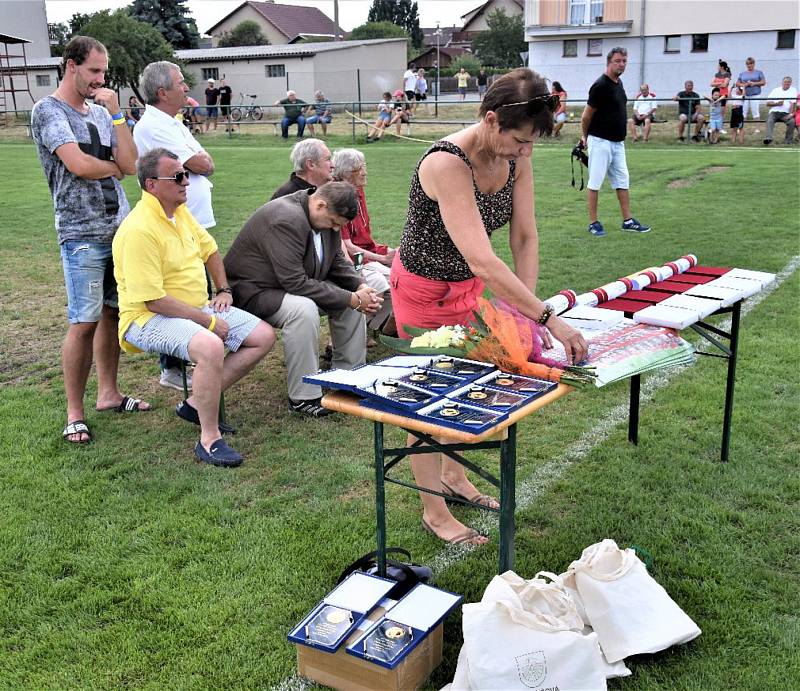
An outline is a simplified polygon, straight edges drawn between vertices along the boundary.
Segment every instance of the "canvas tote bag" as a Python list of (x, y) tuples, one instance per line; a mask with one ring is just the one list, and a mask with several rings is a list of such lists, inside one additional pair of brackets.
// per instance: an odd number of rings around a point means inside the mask
[(580, 559), (572, 563), (567, 572), (567, 584), (574, 575), (574, 583), (584, 608), (587, 621), (599, 638), (600, 645), (607, 661), (613, 663), (631, 655), (657, 652), (673, 645), (687, 642), (699, 636), (701, 631), (695, 623), (670, 597), (663, 587), (654, 580), (632, 549), (621, 550), (613, 540), (607, 539), (584, 549)]
[[(606, 681), (600, 648), (595, 634), (582, 635), (583, 624), (570, 597), (561, 586), (558, 577), (552, 574), (541, 573), (528, 582), (509, 572), (493, 579), (484, 595), (482, 602), (463, 606), (463, 626), (464, 642), (451, 688), (455, 691), (463, 689), (537, 689), (558, 687), (562, 691), (573, 689), (606, 689)], [(538, 576), (550, 577), (550, 582)]]

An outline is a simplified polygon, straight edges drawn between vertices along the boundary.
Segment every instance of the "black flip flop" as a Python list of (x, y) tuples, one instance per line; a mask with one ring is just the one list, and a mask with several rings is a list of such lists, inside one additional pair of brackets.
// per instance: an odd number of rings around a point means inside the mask
[[(84, 420), (76, 420), (67, 424), (64, 429), (62, 435), (66, 442), (72, 444), (85, 444), (90, 443), (93, 441), (90, 429)], [(74, 434), (86, 434), (89, 438), (85, 440), (71, 440), (67, 437)]]

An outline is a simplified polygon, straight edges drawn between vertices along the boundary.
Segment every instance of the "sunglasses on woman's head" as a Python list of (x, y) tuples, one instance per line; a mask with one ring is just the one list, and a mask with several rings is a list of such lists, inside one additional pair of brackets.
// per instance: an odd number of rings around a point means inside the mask
[(558, 108), (560, 101), (559, 95), (555, 94), (542, 94), (533, 97), (526, 101), (503, 104), (498, 107), (499, 108), (518, 106), (527, 106), (527, 110), (528, 114), (533, 115), (540, 112), (546, 108), (553, 113)]
[(181, 170), (177, 172), (172, 176), (156, 177), (150, 179), (163, 180), (171, 180), (179, 185), (183, 183), (184, 179), (189, 183), (189, 175), (188, 171)]

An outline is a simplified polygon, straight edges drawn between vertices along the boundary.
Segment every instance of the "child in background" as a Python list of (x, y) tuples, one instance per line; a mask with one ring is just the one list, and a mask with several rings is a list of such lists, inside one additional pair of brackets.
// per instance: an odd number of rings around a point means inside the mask
[(734, 85), (730, 89), (730, 95), (727, 100), (728, 105), (731, 109), (730, 126), (732, 135), (732, 140), (734, 144), (744, 144), (744, 137), (745, 133), (744, 124), (744, 91), (743, 87)]
[(391, 121), (393, 108), (391, 103), (392, 95), (389, 91), (383, 93), (383, 98), (378, 105), (378, 117), (372, 128), (372, 133), (367, 136), (366, 142), (370, 143), (381, 139), (385, 129)]
[(719, 86), (712, 89), (711, 97), (709, 98), (710, 104), (709, 144), (715, 144), (719, 143), (720, 130), (723, 126), (722, 110), (724, 99), (721, 94)]

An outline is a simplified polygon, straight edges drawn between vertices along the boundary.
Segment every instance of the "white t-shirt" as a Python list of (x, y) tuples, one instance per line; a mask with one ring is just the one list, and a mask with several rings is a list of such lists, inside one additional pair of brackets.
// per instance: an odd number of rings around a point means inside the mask
[[(144, 113), (133, 129), (133, 136), (139, 156), (154, 148), (161, 147), (177, 155), (182, 164), (204, 150), (183, 123), (151, 105), (147, 105)], [(212, 207), (211, 190), (213, 185), (207, 177), (190, 172), (190, 182), (187, 193), (187, 207), (199, 224), (207, 229), (216, 225)]]
[(770, 108), (770, 112), (790, 113), (792, 103), (797, 99), (797, 90), (793, 86), (785, 90), (781, 87), (777, 87), (771, 91), (768, 97), (768, 101), (776, 101), (782, 99), (784, 99), (782, 104)]
[(416, 87), (417, 77), (415, 73), (409, 68), (403, 75), (404, 81), (404, 90), (407, 91), (414, 92)]
[(650, 96), (644, 96), (640, 94), (640, 95), (636, 97), (633, 108), (637, 115), (643, 116), (648, 113), (651, 109), (653, 110), (657, 108), (657, 104), (654, 98)]

